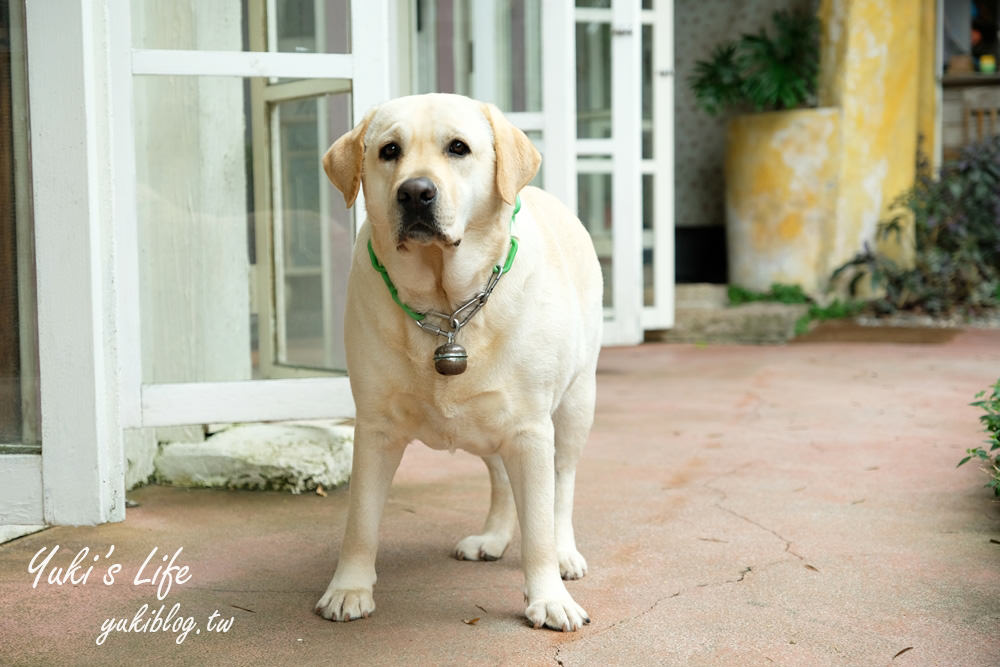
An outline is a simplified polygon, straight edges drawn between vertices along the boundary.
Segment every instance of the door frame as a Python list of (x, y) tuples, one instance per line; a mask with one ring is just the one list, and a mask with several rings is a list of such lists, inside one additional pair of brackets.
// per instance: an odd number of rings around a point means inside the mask
[(124, 519), (124, 460), (120, 414), (121, 328), (115, 224), (122, 212), (114, 183), (123, 176), (122, 145), (115, 140), (114, 122), (123, 100), (116, 92), (122, 43), (109, 19), (105, 0), (84, 0), (74, 3), (27, 2), (24, 6), (25, 39), (30, 57), (28, 75), (33, 217), (37, 284), (38, 351), (40, 380), (41, 454), (4, 455), (0, 476), (0, 525), (94, 524)]

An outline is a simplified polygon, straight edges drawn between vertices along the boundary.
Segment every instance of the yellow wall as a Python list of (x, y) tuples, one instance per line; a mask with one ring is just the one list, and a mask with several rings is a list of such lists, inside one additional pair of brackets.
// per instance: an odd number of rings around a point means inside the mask
[(791, 111), (738, 115), (728, 125), (725, 170), (727, 231), (730, 283), (765, 292), (773, 283), (798, 284), (809, 293), (817, 293), (825, 286), (826, 254), (825, 240), (829, 235), (837, 199), (840, 138), (838, 109), (804, 109)]
[[(878, 221), (887, 218), (892, 202), (914, 181), (918, 123), (918, 102), (923, 0), (822, 0), (820, 13), (823, 26), (820, 95), (819, 104), (839, 107), (842, 113), (839, 190), (833, 234), (829, 241), (829, 268), (833, 269), (854, 255), (868, 241), (874, 240)], [(898, 245), (892, 240), (881, 248), (901, 259)]]
[[(729, 125), (726, 168), (727, 220), (731, 283), (764, 290), (774, 282), (798, 284), (813, 295), (823, 292), (832, 271), (850, 259), (868, 243), (876, 243), (877, 223), (899, 213), (891, 204), (914, 183), (918, 134), (926, 135), (924, 151), (932, 155), (937, 126), (937, 86), (934, 76), (936, 21), (935, 0), (822, 0), (819, 12), (822, 26), (820, 77), (818, 84), (819, 108), (735, 117)], [(905, 218), (903, 235), (878, 242), (878, 248), (899, 262), (911, 261)]]

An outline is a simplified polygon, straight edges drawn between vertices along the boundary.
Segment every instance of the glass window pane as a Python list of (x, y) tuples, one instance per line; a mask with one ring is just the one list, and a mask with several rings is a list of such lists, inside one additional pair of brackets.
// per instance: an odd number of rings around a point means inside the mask
[(581, 138), (611, 138), (611, 40), (610, 25), (606, 23), (576, 23), (577, 136)]
[(609, 308), (613, 307), (612, 262), (612, 177), (610, 173), (579, 173), (578, 178), (578, 207), (579, 217), (591, 235), (602, 269), (604, 280), (604, 307)]
[(140, 250), (140, 288), (144, 383), (240, 380), (251, 378), (249, 226), (253, 223), (250, 212), (251, 156), (244, 82), (234, 77), (134, 77), (137, 196)]
[(341, 197), (326, 180), (319, 161), (327, 146), (350, 126), (350, 95), (332, 95), (268, 104), (251, 93), (251, 81), (228, 77), (178, 77), (136, 76), (134, 82), (143, 374), (145, 383), (223, 381), (282, 376), (282, 364), (340, 371), (343, 367), (341, 320), (351, 244), (350, 221)]
[(643, 174), (642, 179), (642, 238), (643, 248), (642, 252), (643, 270), (643, 300), (644, 306), (654, 306), (656, 302), (654, 267), (654, 251), (655, 232), (654, 223), (655, 213), (654, 202), (655, 192), (654, 185), (655, 179), (653, 174)]
[(414, 47), (413, 88), (415, 93), (429, 93), (434, 92), (470, 95), (472, 90), (471, 71), (472, 36), (468, 16), (468, 3), (454, 0), (423, 0), (416, 4), (416, 33), (414, 37)]
[(520, 112), (524, 111), (537, 112), (542, 110), (541, 69), (542, 42), (541, 31), (541, 0), (499, 0), (494, 23), (499, 34), (494, 65), (497, 84), (496, 99), (492, 100), (504, 111)]
[(642, 111), (641, 124), (641, 130), (642, 159), (652, 159), (654, 155), (653, 137), (654, 125), (652, 74), (653, 44), (652, 35), (653, 27), (649, 25), (642, 25), (642, 44), (641, 48), (642, 68), (641, 92), (642, 100), (641, 107)]
[[(504, 111), (537, 112), (542, 110), (541, 70), (541, 0), (498, 0), (494, 3), (477, 3), (472, 0), (426, 0), (418, 3), (414, 52), (413, 83), (415, 93), (443, 92), (467, 95), (495, 103)], [(478, 44), (476, 26), (487, 28), (488, 43)], [(476, 67), (488, 69), (478, 71)]]
[(40, 437), (37, 342), (37, 317), (35, 294), (33, 236), (28, 164), (26, 76), (23, 32), (17, 21), (12, 21), (9, 3), (0, 3), (0, 445), (38, 444)]
[[(250, 34), (250, 26), (258, 23), (250, 11), (251, 4), (244, 0), (132, 0), (133, 46), (137, 48), (234, 51), (263, 50), (289, 52), (350, 53), (350, 0), (274, 0), (274, 16), (263, 17), (259, 24), (263, 27), (260, 34)], [(252, 6), (264, 8), (272, 3), (261, 2)]]
[(276, 271), (276, 279), (280, 289), (277, 318), (278, 361), (283, 364), (343, 371), (346, 367), (342, 336), (345, 290), (353, 246), (351, 216), (340, 193), (330, 185), (321, 167), (322, 154), (333, 140), (350, 129), (351, 99), (349, 93), (277, 103), (273, 111), (278, 128), (278, 153), (274, 158), (273, 183), (279, 191), (281, 206), (274, 209)]

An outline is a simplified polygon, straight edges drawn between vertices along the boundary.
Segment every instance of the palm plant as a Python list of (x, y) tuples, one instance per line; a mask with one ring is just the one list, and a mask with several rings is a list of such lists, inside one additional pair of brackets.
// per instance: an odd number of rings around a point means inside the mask
[(696, 63), (695, 71), (688, 81), (700, 105), (710, 114), (717, 114), (728, 108), (762, 111), (789, 109), (811, 104), (815, 98), (819, 66), (819, 21), (814, 15), (800, 12), (778, 11), (773, 14), (774, 34), (773, 38), (763, 29), (757, 34), (743, 34), (739, 40), (721, 44), (714, 49), (709, 60)]

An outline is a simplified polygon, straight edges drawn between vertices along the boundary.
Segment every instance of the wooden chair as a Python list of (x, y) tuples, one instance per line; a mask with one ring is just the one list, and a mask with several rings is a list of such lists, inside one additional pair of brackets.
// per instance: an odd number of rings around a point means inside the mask
[(993, 136), (1000, 135), (1000, 86), (996, 87), (977, 87), (964, 90), (962, 96), (962, 105), (963, 145), (979, 142)]

